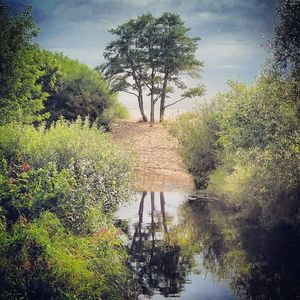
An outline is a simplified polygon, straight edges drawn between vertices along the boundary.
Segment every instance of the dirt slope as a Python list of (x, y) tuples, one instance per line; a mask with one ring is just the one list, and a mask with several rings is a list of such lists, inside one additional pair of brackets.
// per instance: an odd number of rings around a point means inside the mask
[(155, 124), (152, 128), (148, 123), (125, 122), (112, 125), (112, 132), (114, 141), (131, 147), (137, 152), (139, 159), (137, 174), (141, 189), (148, 190), (162, 191), (183, 190), (191, 190), (193, 187), (192, 180), (184, 168), (180, 157), (177, 152), (178, 143), (174, 138), (170, 136), (166, 128), (159, 124)]

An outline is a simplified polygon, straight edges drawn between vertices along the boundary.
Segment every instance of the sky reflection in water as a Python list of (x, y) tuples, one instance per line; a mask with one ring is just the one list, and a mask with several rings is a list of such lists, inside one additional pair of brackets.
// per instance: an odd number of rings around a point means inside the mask
[(199, 254), (195, 246), (197, 242), (190, 239), (191, 237), (190, 227), (182, 228), (185, 216), (180, 213), (186, 200), (187, 195), (183, 193), (173, 192), (158, 193), (156, 192), (146, 192), (137, 195), (137, 200), (129, 205), (122, 207), (118, 212), (117, 217), (129, 220), (128, 233), (130, 240), (128, 244), (129, 253), (133, 255), (131, 263), (136, 273), (136, 279), (142, 287), (141, 292), (145, 298), (157, 299), (179, 297), (182, 299), (235, 299), (226, 281), (217, 279), (203, 268), (203, 257)]
[(186, 194), (177, 192), (145, 192), (137, 194), (136, 200), (131, 203), (120, 208), (116, 217), (129, 222), (125, 230), (129, 237), (128, 250), (132, 256), (131, 264), (135, 273), (134, 278), (140, 287), (138, 299), (162, 299), (175, 297), (183, 299), (300, 299), (300, 242), (299, 225), (291, 217), (285, 218), (278, 215), (276, 223), (276, 211), (270, 210), (268, 219), (273, 223), (268, 223), (255, 213), (250, 211), (242, 214), (223, 202), (206, 196), (196, 197), (190, 197)]

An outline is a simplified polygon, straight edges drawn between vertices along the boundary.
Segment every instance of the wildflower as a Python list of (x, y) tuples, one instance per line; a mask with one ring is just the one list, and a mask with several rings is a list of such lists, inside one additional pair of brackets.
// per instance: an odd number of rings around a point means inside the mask
[(106, 227), (102, 227), (100, 228), (95, 232), (93, 236), (93, 240), (96, 241), (101, 237), (106, 234), (107, 234), (108, 230)]
[(22, 165), (21, 166), (24, 171), (29, 171), (30, 169), (30, 165), (27, 163), (22, 163)]

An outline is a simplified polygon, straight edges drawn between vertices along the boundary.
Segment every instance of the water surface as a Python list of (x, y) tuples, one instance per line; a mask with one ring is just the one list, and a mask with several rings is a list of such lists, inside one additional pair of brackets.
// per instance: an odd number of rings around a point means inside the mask
[[(272, 224), (266, 224), (257, 222), (238, 213), (235, 208), (230, 207), (221, 201), (209, 196), (189, 196), (186, 192), (143, 192), (137, 194), (135, 200), (119, 209), (117, 213), (117, 218), (128, 224), (123, 227), (129, 239), (127, 245), (131, 258), (130, 262), (133, 272), (133, 279), (139, 287), (136, 298), (141, 299), (168, 299), (172, 298), (187, 299), (295, 299), (300, 299), (300, 239), (299, 228), (286, 219), (278, 220)], [(271, 218), (276, 220), (276, 215)]]
[(117, 218), (128, 221), (127, 233), (129, 237), (128, 247), (129, 252), (132, 256), (131, 264), (135, 273), (135, 278), (141, 286), (141, 294), (139, 299), (165, 299), (177, 297), (181, 299), (236, 299), (229, 287), (226, 279), (218, 279), (203, 266), (203, 258), (200, 252), (195, 251), (195, 241), (192, 240), (188, 227), (186, 231), (182, 224), (186, 221), (181, 213), (182, 206), (187, 200), (187, 194), (183, 192), (144, 192), (136, 194), (136, 200), (131, 203), (120, 208), (117, 214)]

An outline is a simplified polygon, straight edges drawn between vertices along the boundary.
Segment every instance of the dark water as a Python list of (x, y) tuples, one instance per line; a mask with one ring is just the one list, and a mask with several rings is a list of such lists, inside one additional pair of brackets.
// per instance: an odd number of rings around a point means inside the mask
[(134, 280), (138, 287), (138, 299), (166, 299), (170, 298), (193, 299), (300, 299), (300, 234), (296, 225), (284, 219), (274, 223), (258, 222), (253, 218), (249, 217), (250, 213), (246, 216), (227, 206), (221, 201), (206, 196), (190, 197), (186, 194), (175, 192), (145, 192), (137, 194), (135, 201), (119, 209), (117, 217), (127, 224), (124, 228), (129, 238), (128, 243), (128, 250), (131, 255), (131, 265), (134, 272)]

